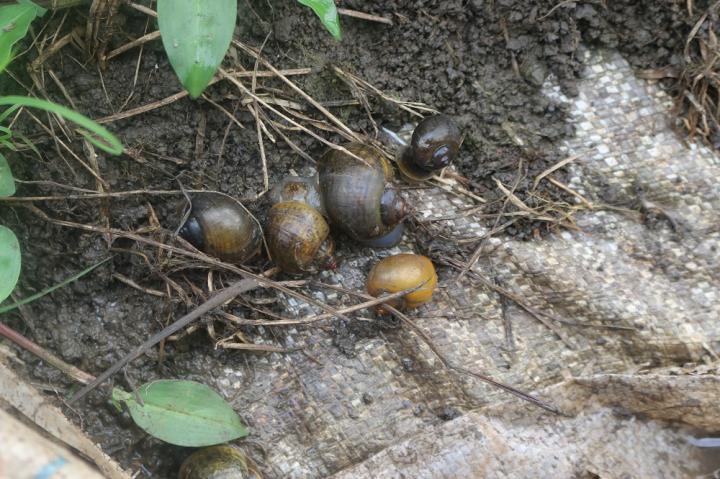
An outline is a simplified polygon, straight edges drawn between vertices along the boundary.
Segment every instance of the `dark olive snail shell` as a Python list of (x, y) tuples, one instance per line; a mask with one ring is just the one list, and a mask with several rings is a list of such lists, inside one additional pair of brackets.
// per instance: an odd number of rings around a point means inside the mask
[(331, 223), (344, 231), (354, 239), (373, 247), (389, 247), (400, 242), (403, 230), (402, 221), (408, 213), (408, 206), (396, 190), (387, 184), (393, 177), (392, 167), (377, 149), (371, 146), (355, 143), (345, 145), (345, 149), (364, 161), (338, 150), (330, 150), (318, 161), (318, 177), (322, 200)]
[(291, 274), (313, 273), (319, 270), (334, 267), (334, 244), (329, 234), (329, 227), (323, 216), (314, 207), (299, 201), (284, 201), (273, 206), (269, 211), (266, 231), (268, 247), (272, 258), (279, 267), (284, 271)]
[(462, 136), (458, 127), (450, 117), (440, 114), (426, 118), (418, 124), (413, 133), (409, 146), (401, 151), (398, 161), (399, 168), (404, 177), (412, 181), (417, 181), (429, 178), (438, 171), (450, 165), (456, 156), (462, 142)]
[(218, 193), (201, 193), (193, 196), (191, 201), (192, 205), (189, 217), (180, 229), (179, 234), (201, 251), (227, 262), (240, 263), (248, 261), (259, 253), (262, 245), (262, 236), (259, 225), (238, 201), (228, 196)]
[[(367, 278), (367, 290), (369, 294), (376, 297), (382, 294), (394, 293), (420, 286), (419, 288), (398, 299), (392, 300), (386, 303), (400, 310), (413, 309), (431, 300), (437, 285), (437, 276), (433, 264), (427, 257), (413, 254), (399, 254), (385, 258), (374, 265)], [(381, 304), (377, 309), (382, 313), (386, 313)]]
[(200, 449), (193, 453), (183, 462), (178, 475), (178, 479), (256, 479), (260, 477), (255, 471), (244, 454), (238, 449), (229, 445), (218, 445)]

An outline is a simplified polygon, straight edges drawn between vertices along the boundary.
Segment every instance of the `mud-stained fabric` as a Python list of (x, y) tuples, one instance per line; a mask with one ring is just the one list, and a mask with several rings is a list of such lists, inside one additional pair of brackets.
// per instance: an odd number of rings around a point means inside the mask
[(646, 478), (709, 477), (714, 467), (720, 467), (720, 459), (714, 451), (701, 449), (691, 445), (691, 434), (655, 420), (637, 419), (639, 415), (718, 429), (720, 425), (720, 415), (714, 405), (720, 391), (720, 382), (717, 369), (697, 371), (665, 371), (661, 374), (641, 375), (601, 375), (560, 384), (548, 390), (556, 402), (573, 413), (573, 417), (548, 416), (515, 404), (496, 405), (466, 414), (446, 424), (434, 427), (388, 448), (358, 465), (334, 475), (332, 479), (384, 479), (406, 477), (421, 479), (441, 479), (541, 477), (575, 478), (582, 477), (631, 477)]
[[(577, 135), (563, 145), (568, 158), (577, 157), (566, 166), (577, 203), (587, 206), (575, 216), (578, 228), (520, 243), (500, 234), (488, 240), (474, 271), (523, 300), (526, 306), (566, 322), (545, 318), (548, 327), (515, 302), (478, 283), (472, 274), (456, 283), (457, 270), (441, 269), (438, 300), (415, 314), (416, 320), (449, 359), (525, 390), (536, 390), (560, 383), (567, 378), (612, 373), (632, 374), (663, 366), (716, 360), (720, 336), (720, 158), (702, 145), (688, 144), (671, 130), (670, 100), (657, 85), (635, 78), (628, 64), (615, 53), (588, 54), (586, 72), (576, 98), (566, 99), (550, 83), (546, 87), (548, 94), (571, 104), (571, 120)], [(561, 422), (533, 413), (538, 422), (527, 427), (485, 417), (477, 408), (509, 399), (507, 394), (469, 377), (447, 372), (425, 344), (405, 328), (384, 328), (359, 320), (275, 332), (287, 347), (300, 347), (304, 352), (258, 358), (251, 374), (241, 365), (224, 369), (217, 381), (229, 397), (242, 397), (233, 404), (249, 422), (256, 440), (266, 446), (267, 478), (316, 478), (336, 473), (379, 453), (389, 459), (365, 462), (360, 477), (471, 477), (445, 474), (415, 475), (420, 464), (451, 467), (455, 452), (473, 467), (482, 462), (481, 448), (502, 448), (504, 456), (522, 472), (533, 463), (520, 463), (517, 450), (527, 447), (534, 432), (543, 433), (548, 442), (536, 441), (531, 458), (547, 453), (566, 435), (578, 437), (592, 430), (605, 433), (622, 445), (628, 434), (642, 434), (666, 445), (678, 440), (661, 422), (634, 423), (632, 419), (614, 420), (610, 410), (597, 407), (592, 414)], [(462, 197), (437, 189), (410, 192), (423, 218), (459, 217), (446, 223), (456, 235), (482, 236), (487, 231), (475, 217), (461, 215), (471, 205)], [(611, 454), (612, 444), (589, 442), (561, 446), (572, 459), (553, 462), (563, 474), (615, 472), (633, 470), (622, 451)], [(364, 277), (375, 259), (359, 248), (336, 272), (323, 274), (322, 280), (357, 290), (362, 289)], [(422, 450), (437, 442), (439, 463), (408, 455), (404, 463), (402, 445), (380, 452), (404, 440)], [(649, 454), (647, 477), (662, 477), (649, 447), (637, 445), (636, 454)], [(288, 312), (303, 316), (313, 310), (288, 298)], [(320, 298), (331, 304), (341, 304), (349, 299), (338, 293)], [(671, 460), (680, 461), (687, 446), (679, 445)], [(410, 250), (412, 241), (382, 255)], [(595, 390), (595, 402), (603, 403), (603, 389)], [(390, 473), (376, 475), (374, 467)]]

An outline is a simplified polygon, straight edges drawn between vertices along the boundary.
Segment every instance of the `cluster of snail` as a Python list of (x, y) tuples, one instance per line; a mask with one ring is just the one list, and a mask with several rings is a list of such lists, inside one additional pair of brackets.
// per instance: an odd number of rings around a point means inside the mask
[[(359, 143), (350, 143), (339, 149), (331, 149), (318, 160), (316, 175), (309, 177), (286, 177), (269, 192), (270, 206), (265, 227), (265, 239), (270, 257), (284, 272), (295, 275), (318, 272), (335, 266), (335, 246), (330, 233), (330, 224), (364, 245), (379, 248), (389, 248), (399, 243), (404, 232), (403, 221), (411, 209), (393, 185), (394, 171), (390, 163), (376, 147)], [(262, 228), (241, 203), (231, 197), (216, 192), (194, 195), (189, 216), (179, 231), (180, 235), (200, 250), (227, 262), (244, 263), (258, 255), (262, 248)], [(414, 129), (410, 143), (398, 152), (396, 158), (400, 172), (409, 181), (424, 180), (450, 164), (458, 151), (462, 141), (460, 130), (447, 115), (435, 115), (425, 119)], [(437, 280), (432, 263), (426, 258), (415, 255), (400, 255), (382, 260), (371, 272), (368, 290), (370, 294), (392, 293), (423, 284), (413, 295), (429, 300)], [(401, 306), (410, 308), (425, 302), (406, 298)]]

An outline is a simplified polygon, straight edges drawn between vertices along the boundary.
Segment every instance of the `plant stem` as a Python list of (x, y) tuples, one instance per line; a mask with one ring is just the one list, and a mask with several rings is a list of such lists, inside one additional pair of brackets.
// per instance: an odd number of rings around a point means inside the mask
[(53, 354), (47, 351), (40, 346), (4, 324), (0, 323), (0, 335), (8, 339), (27, 351), (44, 361), (58, 369), (72, 379), (83, 384), (87, 384), (93, 381), (95, 377), (81, 370), (76, 367), (65, 362), (61, 359)]

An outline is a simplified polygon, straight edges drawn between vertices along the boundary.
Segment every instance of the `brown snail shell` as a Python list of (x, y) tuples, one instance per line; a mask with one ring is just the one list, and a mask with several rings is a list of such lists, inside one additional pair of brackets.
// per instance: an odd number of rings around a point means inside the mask
[[(430, 301), (437, 284), (437, 275), (431, 261), (426, 256), (411, 254), (399, 254), (385, 258), (374, 265), (368, 276), (366, 285), (368, 293), (373, 296), (377, 297), (383, 294), (393, 293), (420, 286), (420, 288), (401, 297), (386, 303), (400, 310), (404, 310), (416, 308), (425, 303)], [(377, 308), (381, 313), (385, 312), (381, 305)]]
[(463, 139), (459, 128), (449, 116), (440, 114), (426, 118), (418, 124), (413, 133), (409, 146), (401, 151), (398, 160), (399, 168), (404, 177), (412, 181), (417, 181), (427, 179), (440, 170), (450, 165), (456, 156)]
[(268, 213), (268, 222), (266, 230), (268, 247), (272, 258), (279, 267), (284, 271), (291, 274), (313, 273), (323, 269), (331, 269), (335, 267), (333, 256), (334, 250), (334, 244), (329, 234), (329, 227), (323, 216), (316, 209), (305, 203), (298, 201), (284, 201), (273, 206)]
[(407, 215), (409, 211), (407, 204), (395, 189), (388, 185), (393, 176), (393, 170), (389, 163), (376, 148), (358, 143), (352, 143), (345, 146), (346, 150), (359, 157), (362, 161), (344, 152), (337, 150), (330, 150), (318, 161), (318, 175), (322, 200), (331, 223), (335, 225), (357, 240), (376, 247), (389, 247), (399, 242), (402, 236), (402, 221)]
[(248, 261), (260, 252), (262, 243), (262, 236), (259, 225), (245, 208), (236, 200), (226, 195), (218, 193), (201, 193), (193, 196), (190, 215), (179, 231), (180, 236), (188, 241), (201, 251), (227, 262), (240, 263)]
[(321, 214), (325, 215), (325, 211), (321, 199), (319, 188), (317, 175), (310, 177), (286, 176), (268, 192), (269, 201), (272, 205), (286, 201), (299, 201), (307, 204), (318, 210)]
[(178, 474), (178, 479), (253, 479), (261, 477), (255, 471), (244, 454), (238, 449), (229, 445), (217, 445), (200, 449), (191, 454), (183, 463)]

